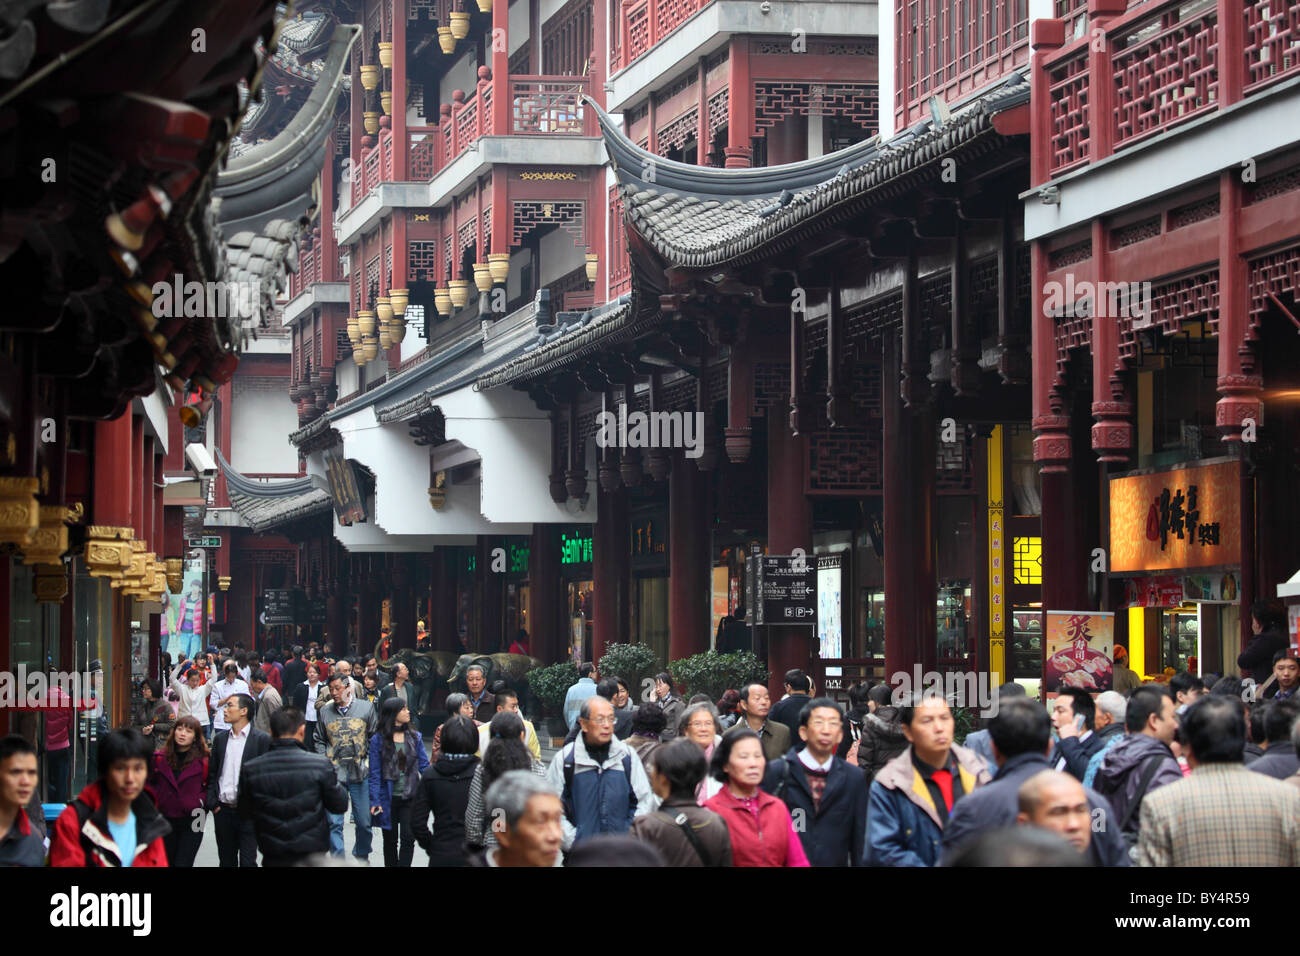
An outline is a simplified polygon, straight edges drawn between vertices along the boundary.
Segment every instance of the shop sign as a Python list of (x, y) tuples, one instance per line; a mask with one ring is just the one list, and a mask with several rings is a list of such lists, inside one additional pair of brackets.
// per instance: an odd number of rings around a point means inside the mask
[(658, 512), (633, 517), (629, 528), (630, 540), (631, 567), (638, 570), (659, 569), (667, 566), (667, 527), (666, 514)]
[(508, 569), (510, 574), (526, 574), (529, 568), (530, 546), (526, 544), (510, 544), (509, 549)]
[(1045, 647), (1047, 659), (1044, 677), (1044, 688), (1049, 698), (1056, 696), (1064, 689), (1075, 688), (1095, 693), (1112, 689), (1114, 615), (1109, 612), (1071, 611), (1046, 611)]
[(213, 536), (191, 537), (187, 539), (187, 546), (190, 548), (220, 548), (222, 538), (218, 535)]
[(838, 554), (817, 556), (817, 629), (819, 641), (819, 655), (821, 659), (839, 659), (843, 657), (841, 604), (842, 588), (842, 556)]
[(1236, 572), (1231, 571), (1220, 574), (1187, 576), (1183, 580), (1183, 597), (1185, 602), (1213, 602), (1236, 603), (1240, 598), (1239, 586)]
[(327, 620), (327, 599), (323, 596), (319, 596), (310, 599), (308, 605), (308, 622), (311, 624), (325, 624)]
[(591, 563), (593, 551), (592, 537), (588, 535), (578, 535), (562, 532), (560, 536), (560, 562), (562, 566), (567, 566)]
[(1129, 579), (1126, 583), (1126, 602), (1129, 607), (1171, 608), (1180, 606), (1184, 602), (1185, 588), (1185, 579), (1175, 576), (1155, 576)]
[(1111, 571), (1122, 573), (1239, 564), (1240, 555), (1239, 463), (1235, 460), (1222, 460), (1211, 463), (1114, 478), (1110, 482), (1110, 515)]
[(804, 555), (765, 555), (750, 559), (756, 565), (756, 624), (789, 624), (816, 625), (817, 573), (814, 562)]
[(339, 521), (341, 525), (350, 525), (356, 522), (366, 522), (367, 515), (356, 478), (354, 467), (350, 460), (326, 450), (323, 455), (331, 498)]

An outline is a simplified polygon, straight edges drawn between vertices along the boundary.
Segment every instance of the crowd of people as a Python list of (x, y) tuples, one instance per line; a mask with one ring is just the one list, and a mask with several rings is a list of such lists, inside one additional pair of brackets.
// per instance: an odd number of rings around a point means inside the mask
[(703, 694), (684, 701), (667, 672), (656, 676), (651, 698), (637, 705), (625, 680), (583, 663), (563, 705), (569, 735), (548, 762), (515, 691), (472, 664), (465, 675), (468, 692), (447, 695), (446, 714), (426, 745), (404, 665), (381, 675), (375, 658), (334, 661), (301, 646), (279, 655), (209, 653), (169, 669), (170, 703), (160, 684), (147, 680), (130, 726), (109, 732), (99, 743), (98, 774), (62, 812), (46, 841), (24, 812), (37, 784), (36, 751), (21, 737), (0, 740), (0, 864), (71, 866), (192, 866), (210, 820), (221, 866), (280, 866), (329, 864), (345, 856), (345, 818), (352, 810), (354, 861), (368, 864), (377, 827), (385, 866), (412, 866), (417, 843), (433, 866), (748, 866), (1295, 865), (1300, 862), (1300, 658), (1285, 646), (1273, 652), (1264, 701), (1239, 677), (1206, 682), (1188, 674), (1093, 695), (1066, 687), (1045, 706), (1013, 682), (998, 688), (995, 715), (958, 744), (952, 702), (939, 695), (905, 695), (885, 682), (851, 687), (848, 709), (816, 692), (809, 674), (789, 670), (780, 701), (762, 683), (750, 683), (713, 701)]

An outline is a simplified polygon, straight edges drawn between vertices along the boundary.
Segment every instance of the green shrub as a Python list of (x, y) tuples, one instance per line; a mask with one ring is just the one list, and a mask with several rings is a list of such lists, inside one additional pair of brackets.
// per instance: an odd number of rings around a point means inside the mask
[(570, 661), (563, 661), (556, 664), (531, 670), (526, 676), (530, 691), (542, 705), (544, 713), (553, 716), (561, 714), (565, 697), (569, 688), (577, 682), (579, 678), (576, 664)]
[(663, 670), (662, 664), (652, 649), (647, 645), (636, 643), (632, 644), (612, 644), (607, 646), (606, 653), (598, 661), (598, 672), (602, 678), (618, 676), (626, 681), (633, 701), (641, 700), (645, 682)]
[(744, 651), (722, 654), (712, 650), (670, 663), (667, 669), (686, 700), (698, 693), (705, 693), (714, 701), (720, 698), (727, 689), (738, 689), (750, 682), (768, 683), (769, 674), (766, 664), (750, 651)]
[(973, 709), (965, 707), (953, 707), (952, 711), (954, 719), (954, 733), (953, 742), (963, 746), (967, 736), (976, 730), (977, 721), (976, 713)]

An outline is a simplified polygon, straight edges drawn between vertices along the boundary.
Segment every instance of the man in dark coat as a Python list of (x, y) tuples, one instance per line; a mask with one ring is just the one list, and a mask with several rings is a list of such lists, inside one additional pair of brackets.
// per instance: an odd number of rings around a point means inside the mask
[(1288, 647), (1285, 606), (1278, 600), (1260, 599), (1253, 604), (1251, 610), (1251, 623), (1254, 636), (1239, 656), (1237, 661), (1242, 677), (1252, 677), (1257, 686), (1263, 685), (1272, 674), (1274, 654)]
[(240, 814), (251, 820), (265, 866), (291, 866), (302, 862), (308, 857), (329, 852), (330, 825), (328, 813), (345, 813), (349, 803), (349, 792), (339, 784), (336, 771), (328, 759), (307, 749), (304, 743), (305, 723), (302, 712), (294, 708), (282, 708), (271, 717), (271, 727), (274, 737), (266, 754), (245, 762), (242, 772), (238, 804)]
[(1120, 830), (1136, 840), (1140, 824), (1140, 806), (1144, 797), (1156, 788), (1183, 780), (1182, 770), (1170, 747), (1178, 726), (1175, 701), (1167, 686), (1152, 683), (1132, 692), (1126, 708), (1124, 724), (1129, 733), (1106, 752), (1096, 775), (1095, 788), (1110, 801)]
[(268, 734), (253, 727), (251, 723), (256, 704), (248, 694), (238, 693), (231, 696), (224, 705), (224, 716), (230, 728), (215, 734), (209, 765), (209, 780), (205, 806), (212, 814), (221, 867), (252, 867), (257, 865), (257, 844), (252, 822), (237, 812), (242, 766), (267, 752), (272, 741)]
[(282, 677), (283, 687), (287, 689), (292, 689), (303, 683), (306, 679), (307, 662), (303, 658), (303, 648), (299, 644), (292, 647), (292, 657), (284, 666)]
[(899, 708), (891, 703), (893, 693), (887, 683), (879, 683), (868, 691), (869, 713), (864, 717), (858, 753), (858, 763), (864, 774), (868, 788), (877, 774), (891, 761), (907, 748), (908, 742), (902, 730)]
[[(1051, 723), (1045, 707), (1036, 700), (1025, 698), (1000, 702), (998, 715), (991, 720), (989, 728), (995, 756), (1000, 762), (996, 779), (958, 801), (944, 828), (942, 839), (944, 861), (949, 861), (965, 843), (987, 831), (1015, 824), (1019, 811), (1019, 792), (1022, 784), (1040, 772), (1052, 768), (1047, 756), (1051, 745)], [(1097, 827), (1087, 853), (1095, 866), (1129, 866), (1130, 862), (1126, 846), (1115, 825)], [(1110, 824), (1113, 814), (1109, 802), (1089, 788), (1084, 788), (1092, 816)]]
[(1284, 700), (1268, 702), (1264, 722), (1267, 745), (1264, 755), (1249, 765), (1251, 771), (1263, 773), (1278, 779), (1286, 779), (1300, 771), (1300, 765), (1293, 741), (1293, 733), (1300, 718), (1300, 701), (1289, 698)]
[(1105, 740), (1095, 732), (1096, 705), (1090, 693), (1077, 688), (1063, 688), (1053, 702), (1052, 722), (1056, 729), (1059, 740), (1051, 759), (1054, 769), (1069, 773), (1078, 780), (1082, 781), (1092, 756), (1105, 745)]
[(800, 669), (792, 669), (785, 674), (785, 689), (787, 696), (772, 706), (768, 719), (785, 724), (789, 731), (796, 750), (802, 749), (803, 745), (799, 738), (800, 714), (811, 698), (812, 679)]
[(762, 785), (763, 791), (781, 798), (786, 803), (808, 859), (812, 866), (865, 866), (868, 793), (862, 773), (834, 754), (843, 736), (843, 712), (836, 702), (826, 697), (809, 700), (801, 712), (799, 730), (804, 746), (802, 750), (791, 749), (784, 757), (768, 764)]

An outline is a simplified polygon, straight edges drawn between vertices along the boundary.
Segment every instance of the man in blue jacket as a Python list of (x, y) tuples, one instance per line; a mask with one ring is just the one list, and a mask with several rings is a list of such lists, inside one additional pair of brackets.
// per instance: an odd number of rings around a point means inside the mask
[(935, 695), (915, 696), (899, 708), (900, 723), (909, 746), (877, 774), (870, 790), (868, 812), (868, 862), (876, 866), (933, 866), (939, 863), (942, 839), (954, 808), (971, 799), (974, 792), (988, 782), (989, 774), (983, 759), (970, 750), (953, 744), (955, 722), (947, 700)]
[(835, 755), (843, 734), (843, 713), (838, 703), (828, 698), (816, 698), (805, 704), (799, 716), (799, 733), (805, 747), (801, 750), (793, 749), (768, 765), (762, 785), (764, 791), (784, 800), (790, 812), (794, 828), (799, 835), (807, 858), (813, 866), (864, 866), (868, 795), (862, 771)]
[[(1018, 699), (1000, 703), (998, 715), (992, 719), (989, 729), (995, 757), (999, 762), (998, 772), (993, 782), (967, 798), (954, 811), (942, 836), (944, 860), (949, 859), (966, 842), (990, 830), (1015, 824), (1020, 810), (1018, 795), (1022, 784), (1044, 770), (1053, 769), (1048, 757), (1051, 747), (1051, 721), (1045, 707), (1035, 699)], [(1109, 802), (1090, 788), (1084, 788), (1093, 820), (1093, 831), (1087, 855), (1095, 866), (1129, 866), (1131, 861)]]

